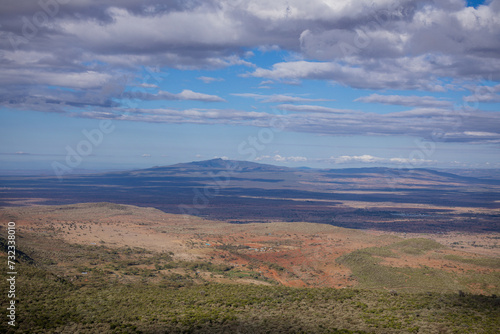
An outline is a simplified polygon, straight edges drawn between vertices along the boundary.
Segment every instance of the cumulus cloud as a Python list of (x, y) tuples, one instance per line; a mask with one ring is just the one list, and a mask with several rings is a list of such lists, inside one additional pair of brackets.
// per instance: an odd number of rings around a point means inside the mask
[[(238, 95), (269, 103), (281, 103), (280, 109), (293, 112), (287, 115), (274, 115), (264, 112), (248, 112), (232, 109), (139, 109), (131, 103), (123, 104), (123, 100), (182, 100), (212, 102), (225, 102), (223, 97), (185, 89), (178, 94), (159, 90), (159, 79), (138, 83), (137, 76), (146, 65), (163, 69), (218, 69), (231, 66), (246, 66), (244, 78), (261, 78), (263, 85), (274, 83), (296, 84), (305, 79), (323, 80), (355, 88), (378, 90), (417, 90), (444, 92), (455, 82), (499, 81), (500, 74), (500, 0), (492, 0), (474, 8), (459, 0), (426, 1), (404, 0), (350, 0), (328, 1), (319, 0), (233, 1), (219, 0), (169, 1), (149, 0), (142, 1), (86, 0), (57, 2), (50, 9), (37, 1), (4, 1), (0, 13), (0, 105), (12, 109), (63, 112), (75, 117), (118, 119), (146, 122), (224, 124), (241, 124), (268, 128), (272, 119), (278, 119), (291, 131), (333, 135), (406, 135), (459, 142), (498, 142), (500, 129), (498, 112), (454, 110), (448, 101), (427, 96), (374, 94), (360, 98), (356, 102), (391, 104), (414, 108), (402, 112), (382, 115), (318, 106), (293, 104), (326, 101), (305, 96), (278, 94), (271, 95), (247, 94)], [(284, 51), (290, 55), (273, 64), (256, 67), (248, 50), (259, 48), (262, 53)], [(464, 102), (500, 102), (498, 85), (472, 92)], [(143, 88), (142, 93), (126, 90), (132, 86)], [(197, 77), (204, 82), (215, 82), (213, 77)], [(143, 76), (154, 77), (155, 73), (148, 73)]]
[(495, 86), (479, 85), (471, 88), (473, 94), (463, 98), (464, 101), (471, 103), (485, 102), (490, 103), (500, 103), (500, 84)]
[[(380, 59), (375, 62), (371, 60), (369, 66), (364, 67), (359, 59), (351, 58), (345, 59), (343, 63), (335, 62), (300, 61), (284, 62), (274, 64), (271, 69), (258, 68), (254, 71), (245, 75), (249, 76), (276, 80), (291, 79), (300, 80), (304, 79), (323, 80), (329, 80), (356, 88), (365, 89), (386, 89), (423, 90), (440, 92), (445, 91), (444, 83), (439, 80), (439, 71), (433, 63), (429, 62), (429, 58), (440, 58), (435, 61), (445, 63), (445, 56), (431, 57), (425, 55), (416, 57), (403, 57), (396, 59)], [(449, 73), (441, 72), (443, 77), (454, 77)], [(500, 74), (500, 61), (498, 61), (498, 69)]]
[[(494, 80), (498, 80), (500, 71), (500, 49), (499, 36), (495, 32), (500, 29), (500, 6), (498, 0), (494, 0), (483, 6), (467, 7), (462, 0), (429, 1), (424, 4), (414, 0), (358, 0), (326, 1), (279, 0), (271, 2), (262, 0), (242, 1), (209, 0), (205, 1), (170, 1), (148, 0), (142, 2), (110, 0), (95, 1), (89, 0), (84, 2), (50, 2), (56, 5), (51, 7), (39, 5), (46, 2), (23, 2), (9, 1), (3, 4), (0, 15), (2, 39), (0, 47), (4, 59), (15, 59), (7, 64), (14, 70), (30, 57), (18, 57), (14, 51), (45, 54), (41, 62), (50, 66), (44, 68), (55, 75), (67, 72), (85, 73), (102, 62), (110, 68), (133, 68), (138, 65), (156, 65), (180, 68), (213, 68), (237, 65), (254, 66), (246, 60), (248, 49), (260, 47), (262, 51), (287, 50), (299, 53), (306, 59), (320, 62), (288, 63), (300, 66), (296, 71), (284, 70), (281, 65), (271, 70), (257, 69), (252, 75), (277, 79), (323, 78), (362, 88), (362, 81), (383, 80), (377, 87), (396, 87), (399, 82), (402, 88), (418, 87), (426, 89), (432, 88), (436, 77), (464, 77), (492, 75)], [(399, 74), (391, 80), (383, 74)]]
[(473, 79), (490, 77), (494, 80), (500, 80), (500, 62), (498, 56), (500, 52), (500, 40), (498, 35), (491, 32), (500, 30), (500, 6), (498, 1), (493, 1), (487, 6), (465, 7), (463, 1), (432, 1), (424, 6), (412, 1), (395, 2), (391, 1), (377, 3), (367, 7), (350, 8), (347, 4), (352, 2), (340, 2), (337, 12), (347, 13), (343, 20), (335, 20), (329, 25), (305, 29), (300, 36), (300, 46), (301, 52), (307, 60), (277, 63), (268, 68), (259, 68), (248, 75), (276, 80), (289, 79), (307, 79), (330, 80), (353, 87), (371, 89), (416, 89), (434, 91), (444, 91), (440, 78), (462, 78)]

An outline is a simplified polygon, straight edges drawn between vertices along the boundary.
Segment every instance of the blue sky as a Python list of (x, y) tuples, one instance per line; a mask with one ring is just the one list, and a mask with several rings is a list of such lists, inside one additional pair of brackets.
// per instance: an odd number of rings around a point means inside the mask
[(333, 1), (222, 1), (152, 1), (136, 2), (83, 0), (75, 3), (55, 0), (20, 5), (14, 2), (2, 4), (0, 34), (0, 169), (5, 170), (43, 170), (49, 173), (73, 173), (84, 169), (97, 170), (142, 168), (219, 157), (282, 165), (333, 168), (373, 166), (455, 168), (499, 168), (500, 118), (498, 107), (500, 100), (500, 1)]

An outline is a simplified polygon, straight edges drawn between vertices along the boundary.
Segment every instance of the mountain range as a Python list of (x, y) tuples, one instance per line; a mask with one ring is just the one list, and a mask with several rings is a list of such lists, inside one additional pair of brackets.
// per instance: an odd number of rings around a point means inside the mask
[(108, 202), (156, 208), (169, 213), (179, 213), (229, 221), (236, 223), (278, 221), (308, 221), (354, 228), (369, 228), (404, 231), (499, 230), (498, 221), (500, 214), (500, 177), (493, 171), (477, 173), (480, 177), (474, 177), (473, 171), (459, 171), (460, 175), (449, 171), (425, 169), (399, 169), (379, 167), (365, 168), (329, 169), (291, 168), (244, 161), (213, 159), (131, 171), (78, 175), (67, 175), (61, 180), (54, 176), (0, 176), (0, 205), (7, 206), (33, 204), (69, 204), (85, 202)]

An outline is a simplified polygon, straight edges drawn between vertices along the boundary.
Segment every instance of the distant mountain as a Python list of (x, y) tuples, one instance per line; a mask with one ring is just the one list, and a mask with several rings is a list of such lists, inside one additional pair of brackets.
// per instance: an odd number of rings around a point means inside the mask
[(413, 169), (403, 168), (375, 167), (347, 168), (325, 169), (321, 169), (306, 167), (289, 167), (245, 161), (231, 160), (217, 158), (208, 160), (188, 162), (165, 166), (158, 166), (146, 169), (136, 170), (145, 172), (152, 171), (170, 171), (174, 170), (196, 171), (220, 171), (251, 172), (311, 172), (332, 175), (357, 175), (361, 174), (366, 175), (381, 176), (396, 175), (415, 178), (421, 178), (425, 176), (428, 178), (437, 177), (452, 180), (460, 179), (464, 181), (475, 181), (480, 182), (486, 180), (500, 180), (500, 170), (466, 170), (462, 169), (458, 170), (443, 170), (445, 169), (436, 170), (425, 168), (417, 168)]
[(451, 170), (444, 170), (445, 172), (449, 172), (457, 175), (477, 178), (493, 180), (500, 180), (500, 169), (453, 169)]
[(68, 175), (61, 181), (55, 177), (28, 177), (16, 176), (0, 178), (0, 205), (18, 205), (28, 203), (53, 204), (66, 204), (84, 202), (108, 202), (153, 207), (172, 213), (180, 213), (241, 222), (247, 220), (261, 221), (274, 220), (318, 222), (353, 228), (370, 228), (421, 231), (425, 229), (493, 230), (499, 229), (498, 222), (500, 215), (500, 181), (427, 169), (403, 169), (379, 167), (368, 168), (322, 169), (292, 168), (244, 161), (214, 159), (124, 172), (114, 172), (91, 175)]
[(247, 171), (287, 171), (291, 170), (291, 168), (259, 163), (245, 161), (229, 160), (218, 158), (214, 159), (201, 161), (195, 161), (187, 163), (182, 163), (169, 166), (151, 168), (155, 170), (167, 168), (170, 169), (175, 168), (179, 169), (184, 168), (184, 169), (193, 170), (197, 169), (202, 170), (224, 170)]

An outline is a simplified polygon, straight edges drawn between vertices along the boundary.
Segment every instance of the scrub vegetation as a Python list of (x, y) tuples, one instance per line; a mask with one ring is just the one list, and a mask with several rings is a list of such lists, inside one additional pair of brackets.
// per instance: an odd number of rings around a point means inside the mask
[[(482, 295), (442, 290), (438, 283), (451, 278), (441, 276), (429, 269), (394, 269), (380, 265), (381, 257), (398, 257), (398, 251), (413, 253), (416, 248), (430, 251), (439, 248), (440, 244), (423, 240), (406, 240), (387, 247), (374, 247), (347, 254), (338, 260), (353, 268), (353, 274), (359, 277), (360, 285), (356, 288), (335, 289), (329, 288), (300, 288), (286, 287), (262, 278), (262, 285), (231, 282), (231, 278), (254, 274), (230, 266), (201, 261), (184, 261), (175, 259), (175, 254), (154, 252), (139, 248), (113, 248), (106, 246), (69, 244), (57, 240), (57, 252), (48, 250), (46, 246), (50, 239), (40, 238), (40, 244), (29, 243), (21, 236), (24, 256), (19, 258), (17, 289), (17, 325), (14, 329), (4, 321), (0, 322), (0, 332), (5, 333), (495, 333), (500, 325), (500, 298), (494, 295)], [(218, 283), (206, 279), (207, 275), (219, 275), (229, 278), (229, 283)], [(6, 272), (2, 272), (0, 291), (7, 290)], [(415, 285), (415, 289), (389, 289), (400, 284)], [(2, 310), (7, 306), (2, 298)], [(257, 283), (261, 277), (253, 277)], [(411, 276), (410, 281), (402, 281)]]

